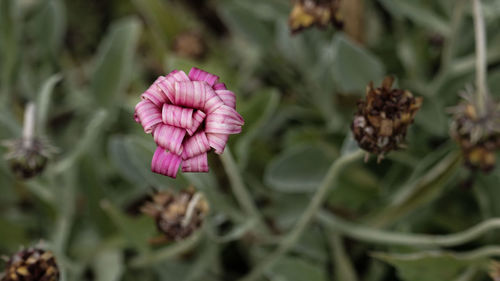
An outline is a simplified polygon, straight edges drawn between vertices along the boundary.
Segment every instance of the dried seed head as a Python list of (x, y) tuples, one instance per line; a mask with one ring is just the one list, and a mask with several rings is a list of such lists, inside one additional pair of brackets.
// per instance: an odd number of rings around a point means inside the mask
[(203, 58), (206, 52), (207, 47), (206, 46), (205, 41), (200, 33), (192, 31), (188, 31), (180, 34), (176, 37), (174, 41), (173, 48), (174, 52), (179, 55), (182, 56), (194, 59), (199, 59)]
[(52, 252), (34, 248), (20, 251), (13, 256), (8, 260), (5, 272), (3, 277), (1, 277), (1, 281), (55, 281), (59, 280), (59, 270), (54, 256)]
[(341, 0), (296, 0), (289, 17), (289, 26), (292, 33), (296, 33), (302, 30), (310, 27), (314, 25), (321, 28), (327, 27), (330, 23), (334, 24), (338, 28), (342, 28), (343, 22), (340, 13), (340, 4)]
[(7, 160), (12, 171), (18, 178), (24, 179), (28, 179), (38, 175), (43, 171), (48, 161), (56, 150), (56, 149), (45, 140), (40, 138), (34, 138), (30, 140), (24, 138), (17, 140), (3, 142), (3, 145), (7, 147), (8, 151), (4, 157)]
[(496, 151), (500, 150), (500, 108), (498, 104), (492, 101), (487, 102), (485, 113), (481, 117), (478, 113), (477, 107), (473, 100), (473, 91), (469, 88), (461, 95), (464, 99), (461, 103), (450, 110), (453, 115), (453, 121), (451, 127), (451, 134), (460, 146), (467, 166), (472, 169), (480, 169), (485, 172), (491, 171), (495, 166), (496, 161), (495, 156)]
[(208, 212), (209, 208), (208, 203), (200, 192), (196, 192), (191, 188), (179, 192), (175, 194), (168, 191), (160, 191), (153, 195), (150, 201), (143, 205), (141, 209), (143, 213), (155, 218), (158, 230), (165, 235), (166, 240), (175, 241), (183, 239), (191, 235), (197, 229), (201, 227), (204, 218)]
[(356, 139), (360, 147), (368, 152), (378, 155), (380, 160), (386, 154), (391, 151), (402, 147), (409, 125), (413, 123), (415, 115), (422, 105), (422, 98), (419, 97), (415, 98), (409, 91), (398, 89), (392, 89), (393, 77), (385, 77), (381, 88), (374, 88), (372, 82), (367, 88), (367, 93), (366, 100), (362, 100), (358, 102), (358, 110), (355, 115), (351, 128)]

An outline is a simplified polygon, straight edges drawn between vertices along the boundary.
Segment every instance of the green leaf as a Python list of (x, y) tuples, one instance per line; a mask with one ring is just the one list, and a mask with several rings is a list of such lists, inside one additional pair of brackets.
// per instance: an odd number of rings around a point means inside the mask
[(265, 174), (265, 183), (277, 190), (283, 192), (299, 193), (306, 192), (312, 192), (320, 184), (330, 165), (333, 160), (333, 153), (320, 146), (304, 145), (305, 146), (296, 147), (286, 151), (271, 162), (266, 169)]
[(63, 158), (51, 168), (58, 173), (60, 173), (68, 169), (71, 169), (76, 162), (83, 156), (96, 141), (99, 137), (106, 126), (106, 122), (109, 116), (109, 111), (102, 109), (98, 109), (95, 113), (83, 132), (83, 136), (80, 137), (78, 141), (74, 146), (70, 153)]
[(264, 215), (267, 217), (272, 217), (277, 228), (280, 229), (290, 229), (295, 224), (297, 220), (305, 209), (310, 201), (310, 198), (305, 196), (302, 194), (278, 193), (272, 197), (274, 203), (270, 207), (263, 210)]
[(66, 30), (66, 17), (64, 4), (59, 0), (49, 0), (42, 4), (35, 20), (35, 35), (37, 38), (37, 42), (42, 43), (46, 53), (56, 57), (63, 42), (63, 37)]
[(27, 234), (23, 226), (18, 223), (15, 223), (9, 220), (0, 217), (0, 227), (3, 231), (0, 231), (0, 245), (3, 249), (3, 247), (15, 248), (17, 245), (25, 243), (29, 241)]
[(14, 78), (15, 68), (18, 59), (20, 31), (22, 26), (20, 16), (19, 1), (13, 0), (2, 0), (0, 3), (0, 56), (0, 95), (2, 95), (2, 99), (0, 102), (8, 106), (7, 102), (10, 102), (11, 90), (10, 88)]
[(96, 275), (96, 281), (119, 281), (124, 271), (124, 267), (122, 254), (120, 249), (104, 249), (98, 253), (94, 261), (94, 271)]
[[(113, 136), (108, 143), (108, 149), (112, 163), (118, 170), (121, 175), (132, 183), (140, 187), (148, 187), (165, 188), (173, 186), (182, 186), (183, 183), (173, 179), (151, 172), (151, 160), (154, 152), (152, 148), (139, 140), (139, 138), (131, 136)], [(151, 141), (151, 147), (155, 143)]]
[(447, 134), (447, 118), (446, 113), (443, 107), (440, 103), (440, 101), (433, 97), (428, 97), (424, 99), (422, 107), (416, 116), (415, 122), (426, 130), (434, 135), (443, 136)]
[(221, 11), (221, 15), (227, 24), (227, 25), (234, 33), (243, 37), (251, 43), (260, 47), (268, 47), (273, 41), (272, 27), (261, 19), (254, 15), (249, 13), (247, 9), (240, 3), (243, 1), (232, 1), (227, 3)]
[(62, 78), (59, 74), (55, 74), (46, 80), (37, 96), (37, 127), (42, 135), (43, 135), (46, 129), (46, 123), (48, 118), (49, 112), (50, 102), (52, 98), (53, 89), (56, 85)]
[(251, 146), (252, 142), (258, 135), (263, 126), (265, 126), (276, 110), (279, 104), (280, 98), (279, 93), (275, 90), (263, 90), (257, 94), (246, 104), (246, 108), (243, 108), (239, 111), (245, 120), (244, 130), (245, 134), (241, 137), (236, 145), (236, 151), (239, 157), (239, 163), (242, 168), (246, 167), (251, 150)]
[(175, 5), (170, 4), (168, 6), (163, 2), (159, 0), (133, 0), (132, 2), (144, 16), (148, 23), (153, 28), (151, 29), (159, 34), (157, 35), (163, 35), (162, 38), (165, 44), (181, 30), (184, 24), (188, 23), (186, 17), (190, 14), (184, 14), (181, 9), (176, 9)]
[(430, 30), (435, 31), (445, 36), (449, 35), (451, 30), (450, 26), (445, 20), (441, 18), (436, 14), (428, 8), (424, 7), (422, 1), (410, 0), (379, 0), (387, 10), (396, 16), (404, 17), (408, 18), (418, 24)]
[(277, 262), (275, 266), (271, 269), (268, 275), (272, 281), (305, 281), (303, 280), (312, 281), (324, 281), (328, 280), (325, 270), (319, 266), (311, 263), (302, 259), (293, 257), (284, 257)]
[(109, 106), (120, 100), (119, 95), (124, 93), (129, 77), (132, 72), (132, 64), (141, 29), (140, 22), (135, 18), (130, 18), (119, 21), (112, 26), (106, 37), (100, 46), (95, 69), (92, 76), (91, 88), (96, 100), (100, 105)]
[(343, 92), (348, 92), (364, 93), (366, 86), (371, 81), (377, 83), (382, 80), (385, 73), (385, 68), (378, 58), (371, 54), (365, 49), (351, 41), (346, 37), (338, 35), (335, 39), (334, 46), (334, 62), (332, 66), (335, 81)]
[(405, 281), (434, 281), (453, 280), (459, 276), (464, 270), (470, 266), (487, 265), (488, 259), (484, 258), (473, 258), (459, 256), (452, 253), (442, 252), (430, 252), (426, 253), (406, 254), (394, 254), (378, 253), (373, 256), (388, 263), (396, 267), (399, 277)]
[(441, 195), (447, 184), (457, 172), (462, 163), (459, 151), (452, 151), (445, 157), (431, 168), (423, 175), (411, 181), (407, 184), (394, 196), (390, 205), (380, 212), (373, 221), (374, 225), (381, 226), (389, 224), (415, 210), (432, 201)]
[(101, 207), (113, 222), (120, 231), (127, 241), (129, 245), (134, 246), (138, 249), (144, 252), (148, 252), (149, 248), (148, 240), (153, 237), (156, 233), (156, 229), (154, 225), (155, 224), (153, 219), (145, 216), (141, 216), (140, 218), (132, 218), (123, 213), (123, 212), (114, 205), (108, 201), (101, 201)]
[(0, 133), (0, 137), (3, 138), (8, 136), (10, 138), (18, 137), (21, 133), (22, 130), (21, 125), (17, 120), (13, 118), (12, 113), (8, 110), (0, 110), (0, 125), (7, 130), (2, 130)]

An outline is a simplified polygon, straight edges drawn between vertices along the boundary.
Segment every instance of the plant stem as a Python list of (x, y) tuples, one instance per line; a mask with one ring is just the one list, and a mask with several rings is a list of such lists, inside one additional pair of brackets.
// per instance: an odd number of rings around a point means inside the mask
[(27, 147), (31, 147), (33, 143), (33, 140), (35, 135), (35, 131), (36, 111), (35, 104), (31, 102), (29, 102), (26, 107), (24, 115), (24, 119), (22, 137), (24, 143)]
[(57, 220), (53, 234), (53, 249), (56, 254), (65, 256), (66, 248), (70, 233), (75, 213), (75, 202), (77, 194), (76, 185), (75, 186), (76, 176), (74, 170), (70, 170), (61, 176), (61, 183), (53, 182), (60, 187), (56, 196), (60, 201), (57, 202), (59, 210), (59, 216)]
[(451, 19), (451, 23), (450, 34), (444, 44), (441, 59), (441, 65), (438, 73), (435, 77), (430, 84), (430, 95), (434, 96), (438, 94), (440, 90), (443, 85), (449, 78), (452, 66), (452, 62), (454, 58), (457, 40), (460, 35), (460, 29), (465, 13), (465, 8), (467, 0), (457, 0), (454, 7), (453, 13)]
[(478, 274), (479, 270), (477, 266), (470, 266), (466, 271), (455, 280), (453, 281), (468, 281), (475, 280), (476, 275)]
[(173, 258), (191, 249), (198, 244), (198, 243), (203, 236), (203, 230), (198, 231), (188, 238), (182, 241), (163, 248), (164, 249), (157, 250), (151, 253), (145, 254), (138, 256), (131, 260), (130, 265), (133, 268), (138, 268), (150, 266)]
[(220, 155), (220, 158), (227, 174), (228, 175), (232, 190), (236, 199), (245, 212), (261, 221), (261, 217), (255, 204), (250, 193), (245, 185), (241, 175), (237, 167), (238, 167), (233, 157), (229, 147), (226, 147), (224, 153)]
[(482, 11), (481, 0), (473, 0), (474, 20), (475, 33), (476, 55), (476, 81), (477, 87), (476, 100), (479, 113), (479, 116), (483, 116), (485, 113), (488, 93), (486, 76), (487, 74), (486, 47), (486, 38), (484, 20), (483, 12)]
[(326, 175), (317, 190), (307, 208), (294, 227), (289, 233), (281, 242), (276, 250), (264, 259), (246, 276), (238, 281), (250, 281), (259, 278), (265, 271), (271, 267), (285, 254), (294, 246), (299, 239), (306, 228), (312, 220), (324, 201), (325, 197), (332, 185), (337, 179), (340, 172), (347, 164), (363, 157), (364, 156), (364, 152), (358, 149), (356, 152), (343, 156), (332, 163)]
[[(426, 258), (430, 256), (443, 255), (447, 254), (459, 260), (469, 261), (473, 260), (489, 258), (494, 257), (500, 257), (500, 246), (485, 246), (483, 247), (465, 252), (441, 251), (437, 250), (417, 252), (415, 253), (411, 253), (395, 254), (391, 253), (390, 256), (397, 259), (416, 260)], [(385, 256), (385, 253), (376, 252), (371, 255), (375, 257)]]
[(338, 280), (347, 281), (358, 281), (358, 276), (357, 278), (356, 272), (348, 254), (346, 253), (343, 242), (343, 238), (337, 233), (332, 233), (328, 238), (332, 252), (333, 267), (333, 271)]
[(320, 212), (317, 217), (322, 224), (327, 228), (354, 239), (370, 243), (389, 245), (411, 246), (420, 247), (449, 247), (461, 245), (467, 243), (489, 231), (496, 229), (500, 229), (500, 219), (490, 219), (480, 223), (464, 231), (447, 235), (433, 235), (400, 233), (376, 229), (346, 221), (330, 213), (324, 212)]

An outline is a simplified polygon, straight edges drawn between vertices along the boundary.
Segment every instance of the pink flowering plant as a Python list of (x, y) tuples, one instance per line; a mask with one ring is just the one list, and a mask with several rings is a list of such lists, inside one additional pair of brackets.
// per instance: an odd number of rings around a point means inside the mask
[(143, 126), (145, 133), (151, 133), (157, 146), (152, 161), (151, 167), (153, 172), (176, 178), (178, 170), (182, 164), (182, 172), (209, 172), (207, 153), (213, 148), (216, 154), (222, 154), (230, 134), (240, 133), (244, 120), (236, 110), (236, 97), (234, 93), (226, 88), (225, 84), (219, 81), (219, 77), (197, 68), (192, 68), (187, 76), (184, 71), (175, 70), (165, 76), (159, 77), (141, 96), (141, 100), (135, 107), (135, 120)]
[(352, 0), (136, 0), (126, 1), (50, 0), (0, 0), (0, 281), (281, 281), (500, 281), (500, 51), (499, 47), (500, 0), (380, 0), (374, 1)]

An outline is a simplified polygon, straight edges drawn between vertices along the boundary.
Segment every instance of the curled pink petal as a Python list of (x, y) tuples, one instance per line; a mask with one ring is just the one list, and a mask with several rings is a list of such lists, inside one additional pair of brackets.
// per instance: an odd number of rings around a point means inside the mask
[(241, 127), (244, 123), (243, 119), (236, 110), (226, 105), (223, 105), (213, 112), (206, 117), (205, 130), (206, 133), (227, 134), (236, 134), (241, 132)]
[(207, 85), (205, 82), (197, 81), (189, 81), (187, 82), (175, 82), (174, 87), (174, 92), (173, 103), (176, 105), (182, 106), (199, 109), (203, 109), (205, 104)]
[(153, 134), (154, 140), (156, 144), (167, 149), (172, 152), (178, 155), (181, 155), (183, 151), (182, 143), (186, 134), (186, 130), (181, 128), (176, 127), (164, 124), (159, 124), (155, 129)]
[(148, 100), (150, 101), (158, 107), (160, 107), (165, 103), (169, 102), (168, 98), (164, 92), (156, 85), (166, 78), (161, 76), (140, 96), (144, 100)]
[(222, 154), (225, 148), (227, 142), (229, 138), (229, 135), (225, 134), (219, 134), (207, 133), (206, 135), (209, 142), (209, 145), (214, 149), (216, 154)]
[(185, 172), (208, 172), (209, 170), (208, 164), (207, 153), (202, 153), (202, 154), (183, 160), (182, 165), (182, 171)]
[(193, 120), (192, 125), (191, 127), (186, 129), (188, 134), (191, 136), (193, 135), (205, 119), (206, 115), (203, 111), (199, 110), (197, 110), (193, 115)]
[(169, 74), (162, 79), (159, 80), (156, 84), (166, 95), (171, 103), (174, 103), (175, 89), (174, 84), (177, 82), (186, 81), (190, 81), (189, 77), (184, 73), (186, 72), (174, 70)]
[(201, 131), (186, 139), (184, 143), (184, 149), (182, 155), (182, 159), (187, 159), (192, 157), (206, 152), (210, 150), (210, 146), (206, 135), (205, 132)]
[(188, 75), (191, 80), (194, 81), (205, 81), (211, 88), (218, 81), (219, 77), (215, 75), (200, 69), (193, 67), (190, 71)]
[(224, 103), (221, 98), (215, 92), (214, 90), (207, 85), (206, 90), (205, 88), (206, 96), (204, 108), (204, 111), (208, 114), (212, 113), (220, 107), (224, 105)]
[(232, 124), (223, 124), (216, 122), (212, 122), (207, 119), (206, 129), (206, 133), (225, 134), (238, 134), (242, 132), (241, 126), (236, 125)]
[(157, 148), (153, 156), (151, 168), (153, 172), (171, 177), (175, 179), (180, 165), (182, 161), (181, 157), (177, 155), (167, 151), (161, 147), (157, 147)]
[(162, 117), (163, 123), (181, 128), (187, 129), (193, 127), (193, 108), (185, 108), (173, 105), (168, 104), (164, 104), (162, 111)]
[(244, 123), (244, 121), (240, 114), (234, 109), (228, 106), (224, 105), (219, 108), (211, 114), (209, 115), (212, 121), (213, 120), (217, 120), (223, 123), (235, 124), (238, 125), (242, 126)]
[(224, 104), (234, 109), (236, 108), (236, 98), (235, 94), (231, 91), (227, 90), (216, 90), (215, 93), (220, 97)]
[(161, 116), (161, 112), (160, 108), (156, 106), (148, 100), (143, 100), (136, 105), (135, 109), (135, 113), (138, 119), (135, 120), (139, 120), (144, 129), (145, 133), (151, 133), (156, 126), (162, 122)]
[(215, 83), (213, 87), (214, 90), (225, 90), (227, 89), (225, 84), (223, 83), (218, 82), (220, 83)]

